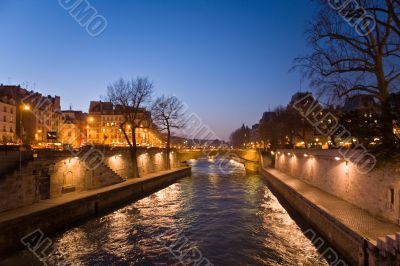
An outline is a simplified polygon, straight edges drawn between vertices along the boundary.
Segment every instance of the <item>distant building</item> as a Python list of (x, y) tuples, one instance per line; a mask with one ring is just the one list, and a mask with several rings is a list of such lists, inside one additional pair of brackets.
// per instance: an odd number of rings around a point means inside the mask
[[(91, 101), (89, 109), (89, 114), (87, 118), (87, 124), (86, 128), (87, 132), (87, 142), (91, 144), (111, 145), (118, 146), (124, 146), (128, 145), (125, 137), (120, 127), (120, 125), (124, 122), (124, 118), (122, 110), (122, 106), (114, 106), (111, 102)], [(137, 145), (149, 147), (152, 146), (158, 147), (164, 146), (156, 126), (152, 122), (150, 113), (143, 109), (140, 114), (145, 117), (144, 123), (141, 127), (136, 129), (135, 134)], [(123, 126), (130, 140), (132, 140), (131, 125), (127, 124)]]
[(300, 105), (298, 104), (306, 105), (313, 104), (311, 103), (306, 101), (309, 101), (309, 99), (314, 99), (314, 98), (311, 92), (298, 92), (293, 95), (289, 104), (291, 106), (296, 105), (294, 104)]
[(86, 124), (87, 114), (80, 111), (75, 111), (69, 110), (67, 111), (62, 111), (63, 119), (63, 124), (60, 131), (60, 142), (64, 145), (68, 145), (74, 148), (79, 148), (86, 144)]
[(0, 98), (0, 144), (4, 144), (8, 143), (15, 142), (16, 138), (16, 105), (14, 100), (9, 98), (5, 96), (1, 97)]
[(356, 112), (375, 113), (375, 114), (379, 113), (378, 105), (377, 104), (373, 96), (369, 95), (360, 95), (346, 99), (343, 109), (344, 112), (347, 113)]
[(261, 144), (258, 143), (261, 141), (259, 131), (260, 125), (258, 124), (254, 124), (251, 129), (250, 134), (250, 139), (251, 143), (257, 147)]
[(37, 92), (29, 91), (18, 86), (10, 85), (0, 85), (0, 97), (7, 97), (15, 102), (16, 108), (16, 133), (20, 141), (30, 144), (45, 146), (56, 144), (59, 140), (58, 134), (62, 123), (60, 100), (60, 96), (45, 96)]
[(276, 118), (276, 113), (274, 112), (264, 112), (260, 121), (259, 124), (268, 123), (266, 122), (271, 121)]

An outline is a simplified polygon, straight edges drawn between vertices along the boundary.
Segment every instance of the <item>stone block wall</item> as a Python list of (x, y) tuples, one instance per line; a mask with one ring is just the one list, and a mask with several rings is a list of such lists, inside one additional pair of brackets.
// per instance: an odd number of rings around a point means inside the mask
[[(138, 154), (138, 162), (139, 174), (142, 175), (167, 170), (166, 157), (166, 152), (161, 150), (150, 150), (148, 151), (140, 150)], [(104, 161), (106, 165), (112, 169), (117, 174), (125, 179), (133, 178), (134, 175), (132, 167), (131, 159), (128, 151), (110, 152), (106, 153)], [(171, 168), (176, 168), (180, 166), (180, 164), (177, 158), (176, 152), (171, 152), (170, 157), (170, 164)]]
[[(15, 150), (10, 150), (6, 151), (2, 150), (1, 152), (0, 150), (0, 176), (9, 173), (13, 168), (18, 167), (19, 167), (20, 159), (20, 155), (19, 151)], [(22, 162), (24, 165), (33, 159), (33, 151), (23, 151), (21, 154), (21, 158)]]
[[(29, 205), (44, 199), (61, 197), (69, 193), (89, 190), (102, 187), (121, 182), (133, 176), (130, 158), (128, 151), (116, 152), (109, 152), (105, 152), (103, 162), (95, 163), (95, 167), (92, 169), (81, 159), (68, 153), (39, 154), (38, 158), (24, 165), (21, 172), (16, 168), (12, 173), (0, 177), (0, 212), (20, 207)], [(166, 158), (165, 153), (160, 150), (153, 150), (145, 151), (141, 150), (138, 157), (140, 175), (166, 170)], [(170, 155), (171, 168), (177, 168), (179, 164), (176, 158), (176, 152)], [(91, 158), (85, 158), (87, 161)]]
[[(77, 192), (102, 187), (124, 181), (121, 177), (115, 173), (104, 164), (101, 164), (96, 168), (92, 170), (87, 168), (84, 163), (79, 158), (73, 157), (58, 157), (54, 158), (39, 158), (23, 167), (21, 172), (17, 169), (11, 174), (5, 176), (0, 179), (0, 212), (3, 211), (29, 205), (39, 201), (42, 199), (59, 197), (72, 192)], [(41, 180), (48, 181), (47, 185), (43, 183), (41, 185)]]
[(368, 173), (361, 173), (353, 162), (345, 160), (340, 154), (338, 150), (280, 150), (276, 153), (275, 164), (275, 168), (287, 174), (297, 178), (337, 197), (345, 200), (367, 211), (375, 216), (398, 224), (400, 221), (400, 165), (392, 164), (376, 167)]

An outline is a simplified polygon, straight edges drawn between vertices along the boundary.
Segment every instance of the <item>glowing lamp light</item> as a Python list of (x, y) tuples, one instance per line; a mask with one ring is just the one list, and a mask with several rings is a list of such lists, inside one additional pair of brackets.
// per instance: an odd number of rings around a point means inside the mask
[(23, 108), (23, 110), (27, 110), (26, 111), (30, 110), (30, 106), (28, 105), (24, 105)]
[(275, 155), (275, 152), (273, 151), (271, 151), (271, 155)]
[(291, 154), (292, 153), (288, 153), (289, 157)]
[(350, 168), (349, 163), (350, 162), (346, 160), (345, 163), (345, 174), (348, 175), (349, 173)]
[(308, 157), (308, 154), (304, 154), (304, 157)]
[(340, 157), (336, 157), (334, 158), (336, 161), (340, 161), (342, 159)]

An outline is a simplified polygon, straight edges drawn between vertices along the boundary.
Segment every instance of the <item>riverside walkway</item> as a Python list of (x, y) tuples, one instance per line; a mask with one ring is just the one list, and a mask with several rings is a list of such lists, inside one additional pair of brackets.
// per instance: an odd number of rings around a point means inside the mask
[[(385, 257), (391, 256), (391, 260), (398, 262), (400, 231), (400, 227), (395, 224), (381, 220), (373, 216), (366, 211), (344, 200), (338, 198), (298, 179), (290, 176), (276, 169), (262, 167), (261, 171), (268, 180), (273, 182), (280, 192), (284, 191), (284, 197), (294, 208), (303, 213), (303, 216), (313, 216), (307, 217), (310, 223), (316, 222), (322, 228), (321, 233), (326, 230), (325, 234), (331, 242), (337, 241), (338, 249), (346, 244), (341, 235), (334, 233), (340, 231), (344, 233), (348, 238), (360, 243), (360, 248), (369, 254), (362, 259), (371, 259), (371, 257)], [(328, 231), (327, 222), (331, 223), (333, 227), (340, 228), (339, 231), (332, 230)], [(368, 265), (398, 265), (396, 264), (377, 264), (373, 263)], [(310, 215), (310, 209), (319, 213)], [(360, 252), (355, 249), (354, 255)]]
[(308, 184), (296, 178), (287, 175), (276, 169), (263, 169), (270, 173), (281, 181), (295, 190), (305, 198), (312, 202), (329, 214), (337, 219), (342, 223), (366, 239), (372, 242), (377, 240), (380, 237), (393, 234), (400, 232), (400, 227), (392, 223), (382, 221), (377, 219), (365, 211), (349, 203)]

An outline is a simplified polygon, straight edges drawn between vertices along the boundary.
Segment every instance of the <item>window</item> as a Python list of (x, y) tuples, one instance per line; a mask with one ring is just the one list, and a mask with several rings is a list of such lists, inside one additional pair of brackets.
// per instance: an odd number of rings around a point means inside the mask
[(4, 112), (7, 112), (7, 108), (8, 107), (4, 106)]
[(3, 132), (6, 132), (6, 126), (3, 126)]
[(13, 108), (10, 108), (10, 113), (13, 114), (14, 112), (13, 113)]
[(13, 129), (14, 128), (10, 127), (10, 132), (13, 133)]
[(3, 122), (7, 122), (7, 117), (5, 115), (3, 118)]
[(394, 188), (390, 188), (388, 191), (387, 198), (387, 205), (388, 209), (393, 210), (394, 210), (395, 198), (395, 192)]

